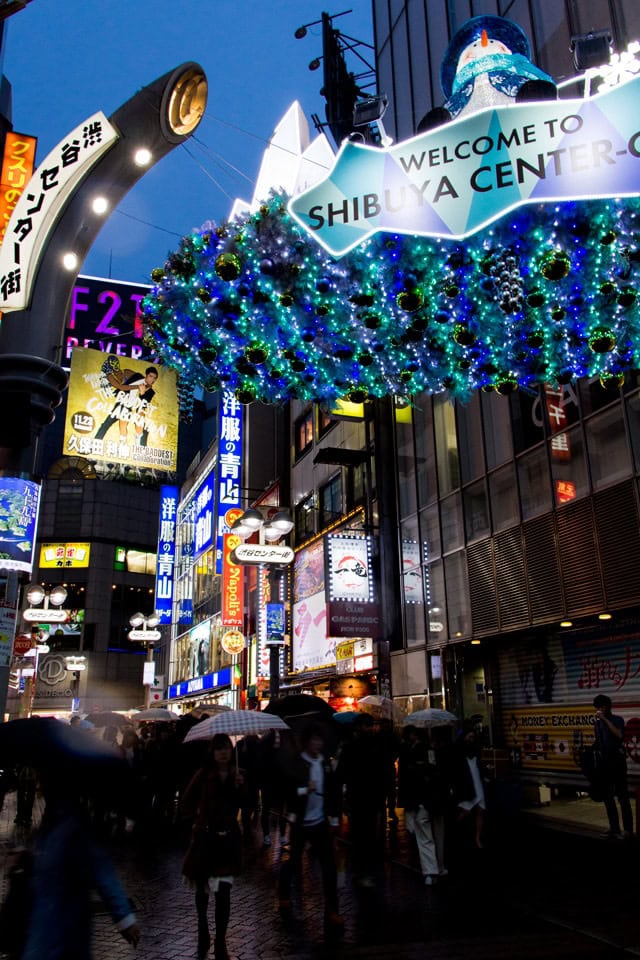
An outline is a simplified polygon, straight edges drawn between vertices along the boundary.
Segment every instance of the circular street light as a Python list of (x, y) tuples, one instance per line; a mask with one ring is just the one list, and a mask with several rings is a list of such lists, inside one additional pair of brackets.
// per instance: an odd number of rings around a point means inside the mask
[(32, 583), (34, 584), (29, 584), (26, 590), (26, 596), (28, 601), (31, 606), (37, 606), (44, 600), (45, 594), (44, 588), (40, 584)]
[(62, 606), (66, 600), (68, 595), (66, 589), (62, 585), (58, 585), (49, 592), (49, 601), (55, 606)]

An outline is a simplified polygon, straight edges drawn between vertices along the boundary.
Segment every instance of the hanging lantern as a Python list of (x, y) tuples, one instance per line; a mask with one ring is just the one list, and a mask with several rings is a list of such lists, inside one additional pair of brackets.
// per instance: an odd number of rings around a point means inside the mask
[(263, 344), (258, 342), (253, 342), (245, 349), (245, 356), (249, 363), (257, 365), (264, 363), (268, 355), (267, 347)]
[(204, 287), (200, 287), (197, 291), (197, 297), (204, 303), (209, 303), (212, 299), (212, 297), (208, 290)]
[(571, 262), (568, 256), (562, 251), (551, 251), (543, 257), (540, 267), (541, 272), (545, 279), (553, 281), (558, 281), (567, 276), (570, 270)]
[(217, 275), (223, 280), (229, 282), (237, 279), (240, 274), (241, 268), (240, 260), (235, 254), (229, 253), (223, 253), (216, 258), (214, 267)]
[(592, 351), (599, 354), (610, 352), (615, 348), (616, 342), (616, 338), (614, 332), (609, 328), (601, 326), (595, 328), (590, 335), (588, 341), (589, 346)]
[(476, 336), (474, 332), (470, 330), (466, 324), (458, 323), (454, 325), (453, 334), (453, 338), (455, 342), (462, 346), (470, 346), (475, 342)]
[(528, 293), (526, 297), (527, 304), (533, 308), (537, 308), (544, 305), (545, 301), (545, 296), (537, 287)]
[(600, 376), (599, 381), (603, 389), (620, 389), (624, 384), (625, 380), (625, 376), (623, 372), (616, 372), (612, 373), (604, 373)]
[(414, 312), (423, 306), (424, 301), (423, 292), (418, 288), (408, 290), (404, 290), (399, 293), (396, 298), (396, 302), (399, 307), (406, 312)]
[(518, 388), (517, 380), (511, 376), (505, 376), (496, 379), (494, 386), (495, 392), (502, 396), (507, 396), (515, 392)]

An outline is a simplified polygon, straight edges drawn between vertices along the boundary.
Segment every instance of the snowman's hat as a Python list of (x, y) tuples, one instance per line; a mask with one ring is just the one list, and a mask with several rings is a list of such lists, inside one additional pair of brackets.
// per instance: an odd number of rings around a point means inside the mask
[(486, 30), (489, 39), (498, 40), (504, 43), (513, 53), (521, 55), (529, 59), (531, 55), (529, 40), (520, 26), (512, 21), (496, 16), (487, 15), (474, 17), (465, 22), (452, 38), (446, 51), (441, 66), (441, 87), (447, 100), (451, 95), (459, 58), (462, 52), (468, 45), (481, 38), (482, 31)]

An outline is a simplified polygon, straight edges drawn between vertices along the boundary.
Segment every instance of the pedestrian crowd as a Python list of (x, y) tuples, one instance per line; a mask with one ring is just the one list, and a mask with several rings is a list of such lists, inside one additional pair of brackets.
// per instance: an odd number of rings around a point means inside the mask
[[(83, 780), (81, 763), (76, 777), (61, 779), (35, 765), (17, 765), (3, 788), (16, 790), (16, 829), (25, 841), (13, 851), (6, 869), (10, 888), (0, 912), (0, 948), (13, 960), (90, 960), (91, 922), (89, 891), (97, 888), (120, 933), (135, 946), (140, 934), (135, 915), (106, 852), (105, 841), (120, 836), (127, 842), (153, 843), (159, 831), (176, 833), (184, 839), (183, 879), (194, 893), (198, 960), (206, 960), (213, 942), (215, 960), (228, 960), (226, 934), (232, 907), (232, 888), (246, 858), (259, 856), (259, 849), (279, 845), (274, 895), (283, 919), (294, 918), (294, 905), (313, 893), (303, 880), (307, 852), (319, 870), (326, 940), (338, 940), (344, 928), (340, 910), (339, 872), (345, 873), (345, 851), (355, 895), (374, 907), (383, 888), (385, 843), (404, 825), (413, 860), (427, 888), (441, 883), (469, 857), (479, 856), (487, 842), (487, 808), (491, 798), (490, 780), (482, 758), (482, 731), (475, 723), (425, 728), (406, 722), (401, 728), (367, 713), (357, 713), (348, 725), (317, 718), (260, 736), (249, 735), (234, 743), (226, 733), (184, 743), (186, 727), (163, 722), (104, 731), (103, 739), (112, 742), (128, 779), (96, 790)], [(620, 831), (615, 796), (620, 801), (624, 831), (631, 830), (620, 752), (623, 726), (602, 697), (596, 699), (596, 744), (604, 755), (609, 786), (603, 795), (613, 834)], [(35, 805), (45, 803), (38, 831), (29, 835)], [(38, 902), (38, 910), (25, 909), (25, 902)]]

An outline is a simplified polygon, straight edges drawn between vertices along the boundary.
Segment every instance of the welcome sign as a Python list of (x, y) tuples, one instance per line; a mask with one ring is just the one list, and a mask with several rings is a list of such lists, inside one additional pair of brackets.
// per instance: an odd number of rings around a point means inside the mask
[(478, 231), (524, 203), (634, 196), (640, 194), (640, 119), (634, 107), (640, 97), (640, 76), (624, 84), (586, 100), (563, 100), (509, 105), (480, 112), (385, 149), (345, 142), (327, 179), (290, 201), (289, 211), (296, 221), (332, 255), (340, 257), (377, 232), (384, 232), (461, 239)]

